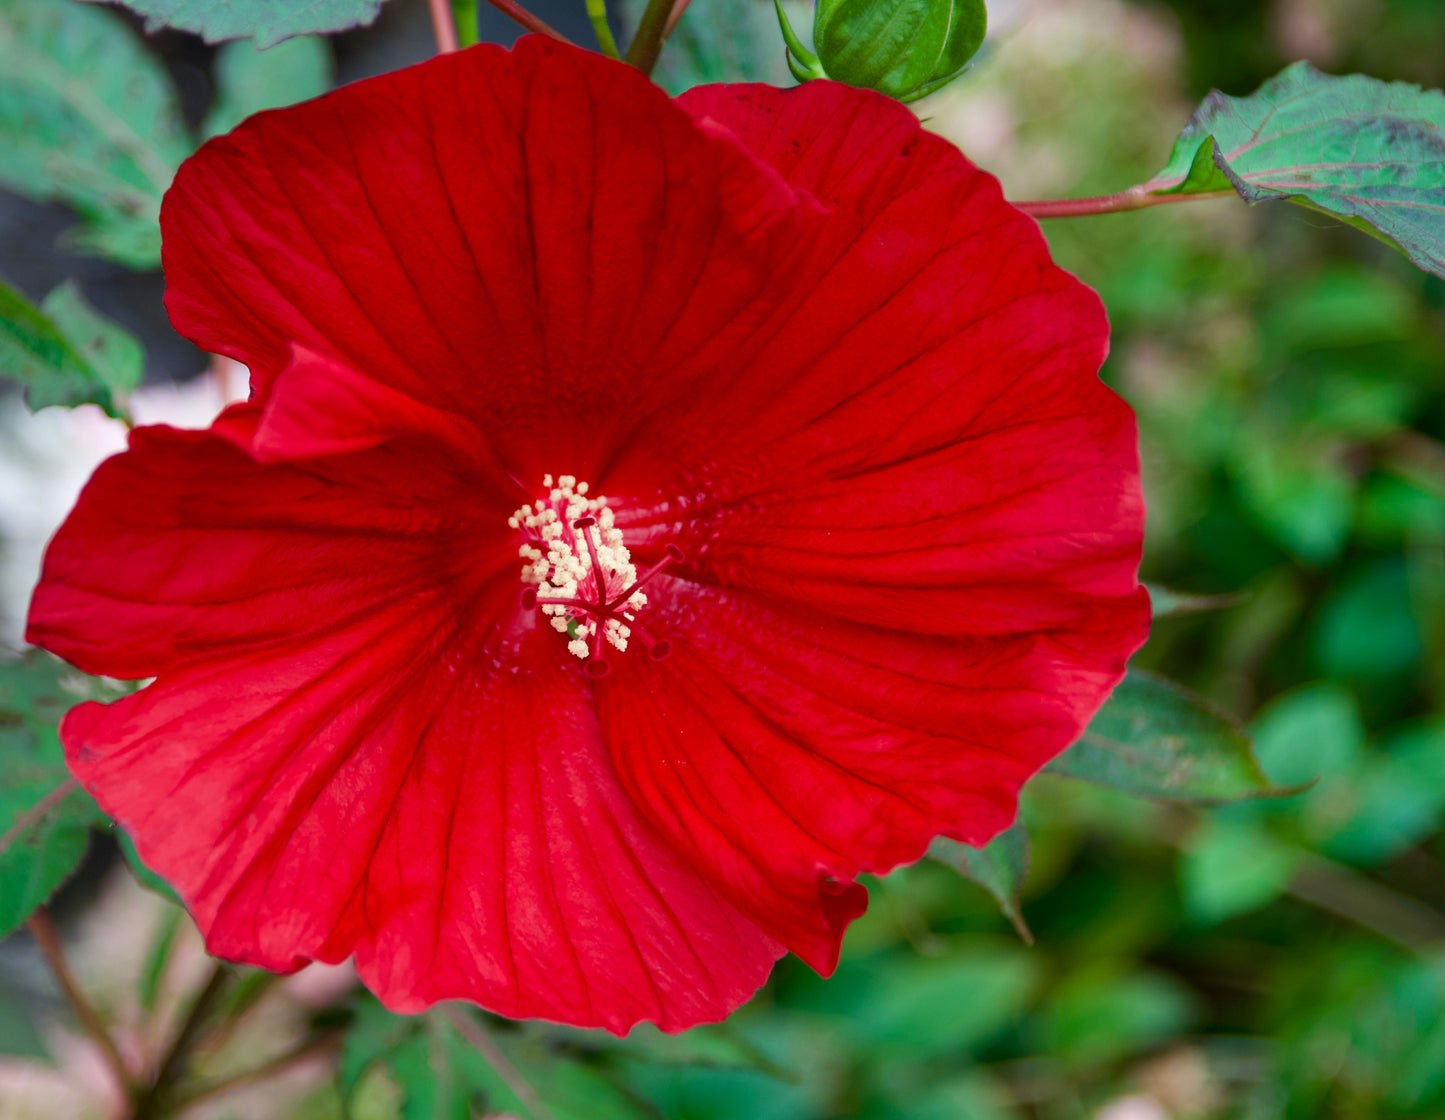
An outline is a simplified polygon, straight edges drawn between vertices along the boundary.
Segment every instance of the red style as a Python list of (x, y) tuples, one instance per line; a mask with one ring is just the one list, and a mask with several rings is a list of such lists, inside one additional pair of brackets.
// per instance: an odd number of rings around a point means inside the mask
[(253, 395), (201, 433), (146, 427), (99, 469), (50, 547), (28, 637), (92, 673), (157, 680), (121, 702), (76, 708), (61, 729), (73, 771), (186, 901), (215, 955), (278, 970), (354, 956), (364, 983), (399, 1012), (462, 997), (501, 1013), (624, 1031), (641, 1019), (673, 1031), (725, 1016), (754, 992), (786, 949), (826, 975), (867, 895), (855, 878), (918, 859), (937, 833), (980, 844), (1011, 823), (1020, 785), (1077, 737), (1147, 633), (1148, 603), (1136, 580), (1143, 520), (1133, 415), (1097, 378), (1108, 330), (1096, 295), (1052, 264), (1036, 224), (1003, 202), (997, 184), (893, 101), (839, 85), (702, 87), (673, 102), (632, 68), (534, 37), (511, 51), (476, 47), (250, 120), (185, 163), (162, 211), (169, 313), (181, 334), (251, 367)]

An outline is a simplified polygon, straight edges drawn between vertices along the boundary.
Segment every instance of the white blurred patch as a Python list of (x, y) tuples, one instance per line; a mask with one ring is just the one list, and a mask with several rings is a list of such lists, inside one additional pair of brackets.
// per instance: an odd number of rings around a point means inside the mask
[(1093, 1120), (1170, 1120), (1170, 1114), (1159, 1102), (1148, 1096), (1126, 1096), (1114, 1100), (1101, 1107)]
[[(74, 409), (50, 408), (31, 414), (14, 394), (0, 399), (0, 649), (22, 649), (25, 617), (46, 544), (74, 504), (85, 482), (100, 461), (126, 448), (125, 426), (89, 405)], [(182, 428), (205, 428), (226, 404), (245, 398), (247, 382), (245, 367), (228, 359), (216, 358), (207, 374), (186, 383), (142, 386), (130, 401), (137, 424), (167, 424)]]

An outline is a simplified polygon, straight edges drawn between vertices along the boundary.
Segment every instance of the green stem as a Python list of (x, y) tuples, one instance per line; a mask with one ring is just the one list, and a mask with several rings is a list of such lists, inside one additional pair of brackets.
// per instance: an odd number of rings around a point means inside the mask
[[(1414, 953), (1429, 953), (1445, 941), (1445, 914), (1356, 870), (1310, 852), (1301, 852), (1297, 868), (1285, 890), (1288, 895), (1352, 922)], [(1162, 812), (1156, 823), (1163, 840), (1184, 851), (1203, 814), (1184, 806), (1171, 806)]]
[(587, 11), (600, 47), (603, 54), (614, 59), (620, 59), (621, 55), (611, 31), (608, 21), (606, 7), (606, 0), (586, 0)]
[(678, 0), (649, 0), (626, 56), (626, 61), (648, 75), (652, 73), (666, 38), (673, 10)]
[(217, 961), (204, 987), (198, 994), (160, 1063), (154, 1079), (136, 1098), (131, 1120), (159, 1120), (173, 1103), (170, 1099), (189, 1059), (194, 1046), (200, 1038), (207, 1018), (229, 982), (229, 972)]
[(176, 1096), (174, 1102), (178, 1110), (186, 1108), (200, 1101), (271, 1077), (304, 1060), (336, 1049), (341, 1040), (334, 1031), (309, 1036), (257, 1066), (241, 1072), (201, 1083)]
[(1288, 888), (1290, 895), (1366, 928), (1408, 950), (1419, 953), (1429, 952), (1445, 941), (1445, 916), (1426, 905), (1346, 866), (1309, 854), (1302, 861)]
[(208, 1047), (216, 1051), (225, 1046), (255, 1008), (272, 992), (278, 990), (285, 977), (261, 970), (248, 971), (241, 976), (233, 995), (229, 1001), (224, 1016), (211, 1032), (208, 1041)]
[(453, 16), (456, 23), (459, 41), (462, 47), (474, 45), (479, 42), (478, 9), (480, 0), (450, 0)]
[(1076, 199), (1017, 201), (1010, 203), (1016, 208), (1038, 219), (1085, 216), (1128, 211), (1172, 203), (1232, 197), (1238, 197), (1234, 190), (1228, 190), (1182, 194), (1159, 194), (1160, 184), (1144, 183), (1114, 194)]

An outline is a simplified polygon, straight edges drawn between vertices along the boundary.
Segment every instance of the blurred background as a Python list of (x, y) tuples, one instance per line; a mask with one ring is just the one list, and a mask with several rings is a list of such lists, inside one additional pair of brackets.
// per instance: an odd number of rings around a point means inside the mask
[[(726, 1024), (670, 1040), (641, 1028), (628, 1040), (535, 1025), (491, 1024), (492, 1036), (525, 1079), (569, 1086), (552, 1115), (759, 1120), (894, 1118), (993, 1120), (1445, 1117), (1445, 284), (1366, 236), (1298, 208), (1223, 200), (1045, 223), (1057, 260), (1102, 292), (1115, 328), (1106, 377), (1140, 414), (1150, 520), (1144, 576), (1154, 584), (1214, 599), (1209, 609), (1163, 617), (1136, 663), (1182, 681), (1240, 719), (1274, 782), (1316, 784), (1299, 796), (1204, 809), (1154, 804), (1046, 774), (1023, 797), (1033, 856), (1021, 907), (1035, 942), (1027, 946), (986, 893), (932, 861), (872, 883), (873, 908), (849, 933), (838, 975), (824, 982), (790, 957), (763, 993)], [(1178, 129), (1211, 85), (1240, 96), (1298, 57), (1331, 71), (1445, 86), (1445, 15), (1438, 0), (995, 0), (986, 50), (965, 78), (914, 108), (1020, 199), (1108, 193), (1146, 179), (1164, 164)], [(460, 1111), (431, 1111), (442, 1052), (424, 1021), (388, 1017), (340, 971), (309, 970), (279, 986), (217, 1060), (218, 1070), (340, 1025), (351, 1029), (274, 1080), (202, 1100), (187, 1116), (301, 1118), (481, 1115), (507, 1107), (482, 1074)], [(136, 884), (103, 835), (55, 908), (83, 981), (133, 1047), (160, 1030), (207, 967), (177, 907)], [(94, 304), (145, 341), (151, 415), (206, 414), (225, 392), (202, 355), (168, 331), (158, 275), (63, 248), (73, 212), (12, 194), (0, 200), (0, 274), (34, 298), (77, 276)], [(90, 409), (27, 416), (13, 398), (0, 402), (0, 553), (5, 574), (0, 639), (15, 645), (40, 548), (95, 460), (120, 445), (120, 430)], [(70, 1019), (24, 934), (0, 945), (0, 1118), (112, 1116), (103, 1068)], [(761, 79), (787, 84), (771, 3), (695, 0), (657, 75), (675, 91), (699, 80)], [(422, 0), (390, 0), (377, 23), (321, 47), (340, 81), (419, 60), (433, 51)], [(214, 112), (218, 51), (171, 31), (142, 41), (174, 87), (186, 128), (198, 132)], [(581, 0), (530, 5), (577, 40), (591, 42)], [(514, 29), (484, 7), (483, 35), (509, 42)], [(276, 69), (279, 100), (303, 79)], [(446, 1076), (471, 1077), (461, 1057)]]

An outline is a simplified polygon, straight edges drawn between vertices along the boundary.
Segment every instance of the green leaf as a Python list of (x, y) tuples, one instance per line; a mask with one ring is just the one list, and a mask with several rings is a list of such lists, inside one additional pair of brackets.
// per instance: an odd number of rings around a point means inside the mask
[(1365, 734), (1358, 706), (1348, 692), (1332, 682), (1301, 686), (1273, 699), (1256, 717), (1251, 727), (1256, 755), (1265, 773), (1275, 782), (1288, 785), (1306, 784), (1322, 777), (1350, 778), (1364, 747)]
[(67, 280), (49, 293), (41, 305), (42, 310), (70, 344), (86, 361), (99, 379), (110, 391), (114, 401), (122, 401), (142, 382), (145, 369), (145, 352), (139, 341), (124, 329), (105, 317), (93, 307), (73, 280)]
[(1425, 649), (1415, 605), (1416, 592), (1411, 586), (1408, 569), (1399, 555), (1383, 558), (1340, 581), (1320, 609), (1314, 652), (1321, 669), (1330, 676), (1380, 683), (1406, 678), (1420, 661)]
[[(17, 291), (0, 281), (0, 377), (20, 383), (31, 411), (55, 405), (71, 407), (86, 403), (96, 403), (112, 416), (121, 416), (111, 386), (61, 328)], [(65, 306), (61, 309), (76, 337), (96, 338), (80, 329), (81, 314), (63, 293), (56, 302)], [(112, 358), (115, 354), (114, 338), (98, 345)]]
[(1043, 1016), (1040, 1051), (1076, 1067), (1094, 1066), (1138, 1050), (1153, 1047), (1183, 1029), (1195, 1013), (1191, 993), (1169, 974), (1150, 970), (1126, 971), (1121, 963), (1102, 961), (1072, 971), (1055, 989)]
[(1301, 852), (1274, 838), (1269, 832), (1249, 821), (1215, 818), (1190, 835), (1180, 863), (1181, 887), (1186, 909), (1198, 921), (1209, 924), (1265, 906), (1283, 893), (1299, 864)]
[(208, 137), (229, 131), (250, 115), (268, 109), (282, 107), (319, 96), (332, 87), (333, 65), (330, 47), (325, 39), (315, 36), (297, 36), (262, 51), (248, 41), (230, 42), (217, 52), (215, 70), (218, 89), (216, 99), (204, 123), (203, 132)]
[[(815, 9), (813, 40), (820, 65), (828, 77), (862, 88), (870, 88), (905, 101), (914, 101), (942, 87), (958, 76), (982, 44), (986, 30), (986, 10), (982, 0), (820, 0)], [(790, 38), (788, 50), (806, 64), (808, 60)], [(785, 37), (790, 31), (783, 19)]]
[(91, 827), (105, 823), (105, 817), (84, 791), (71, 783), (56, 728), (62, 715), (80, 699), (103, 696), (109, 691), (104, 683), (84, 676), (47, 654), (32, 651), (23, 660), (0, 663), (0, 830), (0, 938), (12, 931), (49, 898), (77, 869), (87, 850)]
[(904, 1054), (910, 1061), (980, 1050), (988, 1041), (1018, 1022), (1039, 985), (1042, 961), (1015, 943), (970, 939), (959, 943), (960, 951), (932, 958), (912, 956), (891, 961), (880, 970), (865, 1013), (853, 1024), (868, 1053)]
[(231, 39), (254, 38), (258, 47), (266, 48), (293, 36), (331, 33), (371, 24), (378, 14), (383, 0), (119, 0), (127, 7), (145, 17), (147, 32), (169, 27), (196, 33), (211, 44)]
[(1167, 166), (1148, 184), (1154, 194), (1201, 193), (1233, 188), (1250, 203), (1285, 198), (1353, 225), (1402, 251), (1420, 268), (1445, 277), (1445, 94), (1406, 83), (1387, 83), (1362, 75), (1339, 77), (1323, 74), (1307, 62), (1297, 62), (1267, 82), (1252, 96), (1236, 99), (1213, 90), (1190, 119), (1176, 143)]
[(1350, 816), (1323, 846), (1327, 854), (1356, 863), (1376, 864), (1399, 855), (1438, 828), (1445, 805), (1445, 718), (1413, 727), (1393, 740), (1386, 751), (1349, 775), (1348, 786), (1352, 799)]
[(1272, 786), (1254, 758), (1249, 739), (1235, 721), (1199, 696), (1168, 680), (1139, 670), (1131, 670), (1076, 743), (1047, 766), (1046, 771), (1158, 799), (1204, 804), (1283, 795), (1296, 791)]
[(1029, 871), (1030, 856), (1028, 834), (1022, 824), (1016, 823), (983, 848), (978, 848), (942, 837), (936, 838), (929, 847), (929, 855), (982, 887), (993, 897), (1025, 943), (1033, 944), (1033, 937), (1023, 917), (1020, 906), (1020, 891)]
[(65, 0), (0, 0), (0, 183), (34, 200), (65, 202), (85, 216), (88, 232), (72, 240), (76, 246), (138, 268), (155, 268), (159, 262), (158, 214), (162, 195), (193, 146), (185, 130), (174, 89), (161, 63), (146, 51), (128, 26), (113, 13)]

